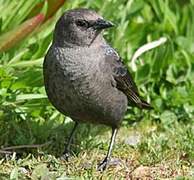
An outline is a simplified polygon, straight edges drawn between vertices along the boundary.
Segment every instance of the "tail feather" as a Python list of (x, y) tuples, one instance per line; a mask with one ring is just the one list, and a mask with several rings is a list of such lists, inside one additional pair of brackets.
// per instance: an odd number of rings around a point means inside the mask
[(153, 108), (149, 103), (144, 100), (141, 100), (141, 105), (140, 106), (144, 109), (153, 109)]

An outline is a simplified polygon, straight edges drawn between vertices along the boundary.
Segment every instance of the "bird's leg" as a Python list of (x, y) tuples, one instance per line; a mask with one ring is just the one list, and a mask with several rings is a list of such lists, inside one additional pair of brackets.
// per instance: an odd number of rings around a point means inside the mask
[(76, 129), (78, 125), (78, 124), (79, 123), (75, 122), (74, 126), (71, 132), (66, 145), (62, 156), (62, 159), (66, 159), (64, 160), (68, 161), (69, 155), (69, 151), (71, 142)]
[(101, 171), (105, 170), (109, 162), (111, 154), (115, 140), (118, 129), (119, 128), (112, 128), (112, 133), (111, 140), (109, 146), (108, 152), (106, 156), (103, 161), (99, 164), (98, 169), (100, 171)]

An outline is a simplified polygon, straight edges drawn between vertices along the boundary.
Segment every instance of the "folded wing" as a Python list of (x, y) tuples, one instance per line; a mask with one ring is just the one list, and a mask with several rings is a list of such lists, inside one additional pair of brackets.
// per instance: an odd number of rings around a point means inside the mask
[(151, 105), (141, 98), (138, 91), (137, 87), (134, 81), (133, 80), (132, 76), (126, 67), (123, 63), (120, 57), (114, 49), (109, 46), (106, 46), (105, 48), (105, 52), (106, 62), (111, 68), (113, 77), (115, 80), (117, 84), (117, 86), (115, 86), (127, 96), (129, 101), (136, 106), (140, 108), (146, 109), (150, 109), (152, 108)]

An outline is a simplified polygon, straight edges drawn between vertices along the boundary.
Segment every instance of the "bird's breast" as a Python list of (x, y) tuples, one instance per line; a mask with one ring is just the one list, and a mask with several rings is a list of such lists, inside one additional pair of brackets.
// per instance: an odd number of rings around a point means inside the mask
[(92, 56), (92, 52), (88, 53), (88, 52), (84, 50), (76, 51), (75, 49), (75, 52), (71, 53), (71, 55), (66, 54), (66, 56), (63, 61), (58, 62), (61, 64), (61, 65), (65, 81), (67, 81), (67, 84), (70, 85), (70, 91), (74, 91), (75, 94), (81, 97), (83, 96), (85, 100), (89, 98), (88, 96), (94, 95), (100, 93), (101, 88), (105, 80), (103, 77), (103, 73), (100, 69), (99, 66), (100, 62), (101, 64), (99, 55), (96, 55)]
[(121, 119), (126, 108), (127, 101), (125, 96), (115, 88), (112, 85), (112, 78), (110, 74), (103, 69), (104, 64), (105, 64), (100, 53), (94, 51), (92, 52), (85, 51), (85, 50), (81, 52), (76, 50), (72, 51), (71, 49), (67, 51), (68, 50), (56, 50), (54, 56), (52, 52), (52, 57), (48, 55), (45, 60), (44, 67), (45, 84), (47, 93), (49, 98), (51, 102), (57, 109), (63, 113), (68, 115), (75, 119), (91, 121), (107, 124), (116, 123)]

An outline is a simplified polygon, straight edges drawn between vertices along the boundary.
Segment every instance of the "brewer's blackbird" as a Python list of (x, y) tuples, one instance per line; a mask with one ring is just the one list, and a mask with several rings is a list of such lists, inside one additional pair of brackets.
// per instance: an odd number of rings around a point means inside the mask
[(64, 156), (67, 158), (72, 137), (77, 127), (78, 123), (86, 122), (106, 125), (112, 127), (112, 134), (108, 152), (105, 158), (98, 167), (99, 170), (104, 170), (107, 166), (118, 129), (120, 126), (124, 115), (127, 109), (127, 105), (134, 105), (142, 109), (149, 109), (152, 107), (139, 96), (138, 90), (128, 70), (123, 63), (121, 58), (115, 50), (106, 42), (101, 33), (103, 29), (109, 28), (113, 26), (113, 23), (105, 20), (93, 10), (85, 9), (73, 9), (65, 12), (61, 17), (56, 24), (54, 32), (53, 42), (46, 55), (43, 66), (43, 70), (45, 87), (49, 99), (55, 108), (63, 114), (72, 118), (75, 122), (74, 128), (71, 132), (67, 145), (64, 151)]

